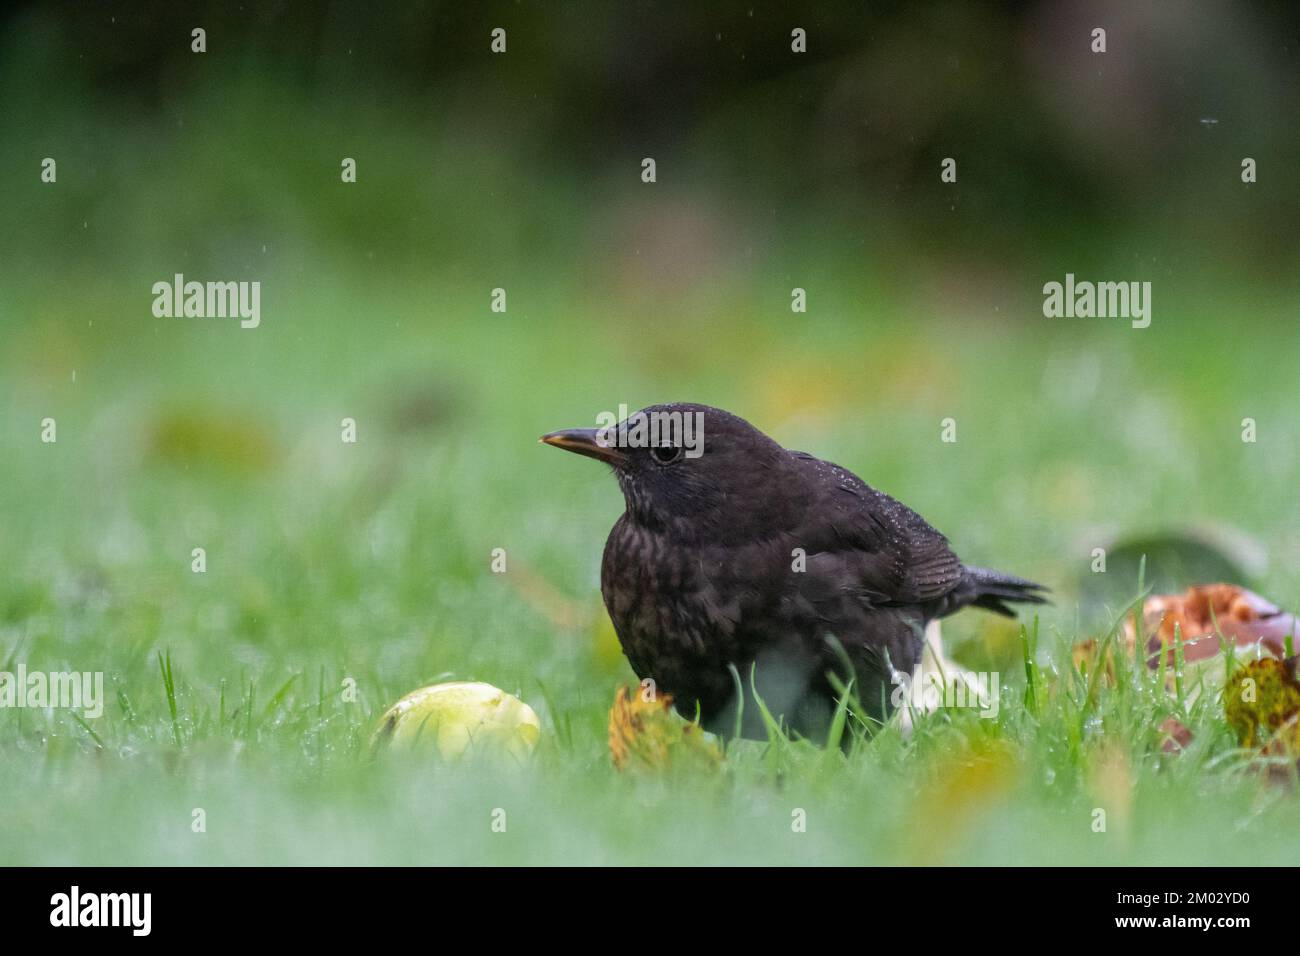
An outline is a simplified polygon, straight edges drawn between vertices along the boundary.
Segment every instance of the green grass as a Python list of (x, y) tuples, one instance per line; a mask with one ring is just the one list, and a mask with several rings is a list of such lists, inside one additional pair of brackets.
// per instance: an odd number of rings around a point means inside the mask
[[(1216, 523), (1247, 532), (1270, 560), (1251, 586), (1284, 606), (1300, 609), (1297, 401), (1300, 347), (1292, 287), (1213, 272), (1189, 241), (1143, 218), (1141, 235), (1063, 236), (1013, 265), (902, 244), (890, 220), (958, 242), (917, 197), (867, 224), (824, 228), (821, 208), (746, 221), (729, 186), (706, 179), (725, 142), (680, 151), (687, 181), (668, 175), (648, 194), (611, 162), (598, 177), (538, 164), (525, 139), (479, 142), (427, 104), (416, 116), (369, 101), (331, 124), (250, 82), (207, 92), (181, 124), (9, 94), (4, 168), (28, 168), (58, 133), (60, 186), (6, 178), (5, 282), (0, 285), (0, 669), (104, 671), (108, 706), (97, 721), (62, 710), (0, 710), (0, 863), (1289, 863), (1300, 857), (1300, 800), (1243, 765), (1205, 672), (1181, 674), (1171, 696), (1141, 667), (1121, 665), (1115, 686), (1073, 668), (1071, 646), (1107, 634), (1138, 582), (1116, 581), (1108, 614), (1084, 601), (1093, 549), (1123, 535)], [(600, 548), (623, 503), (604, 468), (536, 444), (546, 430), (594, 423), (597, 411), (674, 400), (706, 401), (741, 414), (785, 444), (833, 459), (922, 512), (966, 559), (1052, 585), (1056, 602), (1022, 632), (972, 611), (944, 623), (955, 659), (1001, 675), (1003, 704), (996, 720), (954, 710), (923, 718), (909, 737), (894, 723), (846, 753), (783, 740), (730, 743), (722, 770), (628, 777), (610, 766), (605, 720), (617, 686), (634, 678), (603, 623), (598, 584)], [(409, 690), (444, 679), (484, 680), (519, 695), (541, 714), (544, 734), (525, 768), (369, 758), (368, 738), (383, 710)], [(1153, 325), (1042, 319), (1040, 287), (1082, 260), (1096, 276), (1157, 279)], [(174, 274), (262, 280), (262, 327), (151, 317), (149, 286)], [(1183, 704), (1194, 741), (1176, 758), (1161, 753), (1156, 727)], [(354, 192), (336, 182), (338, 142), (354, 135), (369, 148)], [(789, 312), (791, 287), (809, 288), (809, 313)], [(509, 312), (489, 312), (490, 289), (508, 288)], [(342, 418), (357, 419), (359, 443), (340, 442)], [(38, 441), (44, 417), (58, 420), (57, 444)], [(508, 573), (490, 573), (492, 549), (507, 549)], [(1258, 421), (1258, 443), (1240, 441), (1242, 418)], [(941, 420), (957, 419), (957, 443), (940, 442)], [(206, 549), (207, 572), (191, 572), (193, 548)], [(507, 810), (507, 832), (491, 831), (493, 809)], [(806, 810), (807, 832), (791, 832), (794, 810)], [(306, 115), (290, 137), (276, 118)]]
[[(7, 863), (286, 862), (1285, 863), (1300, 851), (1300, 807), (1289, 789), (1265, 784), (1235, 750), (1215, 693), (1179, 685), (1194, 743), (1177, 758), (1161, 754), (1156, 729), (1179, 702), (1131, 663), (1114, 687), (1072, 668), (1069, 646), (1108, 625), (1080, 617), (1078, 588), (1098, 528), (1145, 529), (1210, 518), (1248, 529), (1275, 558), (1259, 588), (1285, 605), (1298, 603), (1286, 548), (1296, 509), (1286, 469), (1297, 447), (1283, 414), (1300, 349), (1274, 351), (1277, 368), (1234, 408), (1208, 382), (1180, 374), (1181, 360), (1211, 352), (1223, 377), (1253, 361), (1238, 334), (1191, 310), (1144, 333), (1108, 328), (919, 331), (897, 321), (794, 323), (744, 301), (733, 317), (689, 313), (670, 325), (684, 335), (635, 348), (637, 329), (549, 306), (496, 318), (469, 294), (434, 317), (420, 294), (380, 302), (366, 289), (339, 284), (266, 321), (259, 331), (147, 323), (137, 301), (100, 305), (120, 326), (104, 335), (69, 321), (15, 325), (6, 373), (6, 526), (0, 545), (0, 659), (37, 668), (106, 671), (108, 708), (96, 722), (60, 710), (0, 712), (1, 859)], [(604, 724), (616, 685), (633, 677), (599, 624), (598, 561), (605, 534), (621, 504), (604, 469), (536, 445), (541, 431), (591, 421), (598, 409), (675, 398), (710, 400), (747, 415), (788, 444), (833, 457), (926, 513), (966, 559), (1029, 574), (1056, 587), (1056, 603), (1021, 637), (970, 611), (947, 628), (961, 659), (999, 661), (1004, 705), (994, 721), (956, 710), (922, 718), (910, 738), (892, 724), (847, 754), (786, 741), (731, 743), (721, 772), (627, 778), (609, 765)], [(381, 711), (406, 691), (448, 677), (485, 680), (518, 694), (541, 713), (545, 733), (526, 768), (369, 759), (367, 740)], [(1049, 363), (1093, 361), (1094, 388), (1078, 396), (1050, 380)], [(1270, 424), (1260, 446), (1241, 445), (1236, 421), (1249, 411)], [(46, 294), (80, 316), (90, 308), (77, 282)], [(958, 417), (958, 444), (940, 444), (938, 420)], [(38, 420), (57, 417), (59, 442), (39, 444)], [(360, 443), (340, 443), (342, 416), (358, 418)], [(785, 378), (788, 364), (822, 370), (822, 380)], [(490, 573), (491, 548), (507, 548), (508, 573)], [(190, 550), (206, 548), (207, 573), (190, 572)], [(507, 809), (507, 833), (491, 832), (496, 807)], [(791, 832), (794, 809), (807, 811), (807, 833)], [(1107, 810), (1107, 833), (1091, 831), (1096, 807)], [(195, 807), (206, 811), (206, 833), (190, 831)], [(357, 681), (356, 703), (342, 700), (344, 679)], [(745, 339), (743, 362), (726, 343)]]

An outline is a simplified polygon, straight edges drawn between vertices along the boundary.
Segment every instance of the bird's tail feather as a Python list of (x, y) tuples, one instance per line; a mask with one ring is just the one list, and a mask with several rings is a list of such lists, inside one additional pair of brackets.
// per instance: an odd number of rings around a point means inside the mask
[(1049, 602), (1044, 593), (1051, 591), (1047, 587), (1019, 577), (985, 568), (966, 566), (965, 573), (968, 586), (973, 587), (974, 595), (967, 603), (1012, 618), (1016, 614), (1006, 603), (1044, 604)]

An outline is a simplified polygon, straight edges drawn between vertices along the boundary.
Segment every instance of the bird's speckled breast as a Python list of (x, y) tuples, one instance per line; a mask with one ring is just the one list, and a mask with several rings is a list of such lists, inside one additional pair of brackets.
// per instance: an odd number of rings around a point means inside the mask
[(603, 555), (601, 582), (603, 598), (628, 660), (639, 677), (653, 679), (660, 690), (671, 693), (684, 705), (686, 698), (711, 698), (729, 693), (732, 680), (727, 665), (741, 650), (737, 628), (746, 613), (739, 596), (724, 604), (719, 599), (720, 594), (737, 594), (725, 563), (707, 549), (689, 549), (671, 542), (665, 536), (630, 522), (625, 516), (612, 530)]

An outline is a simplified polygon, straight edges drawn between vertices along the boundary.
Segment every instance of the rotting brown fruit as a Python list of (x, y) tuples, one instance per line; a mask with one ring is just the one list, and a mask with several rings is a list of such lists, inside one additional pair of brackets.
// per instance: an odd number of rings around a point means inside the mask
[[(1158, 669), (1163, 648), (1167, 668), (1176, 665), (1175, 633), (1181, 643), (1183, 663), (1194, 664), (1212, 659), (1220, 653), (1220, 634), (1240, 650), (1255, 650), (1279, 659), (1285, 656), (1287, 639), (1296, 632), (1297, 618), (1256, 594), (1237, 585), (1219, 583), (1191, 587), (1182, 594), (1151, 595), (1144, 603), (1142, 619), (1145, 659), (1150, 670)], [(1090, 638), (1074, 646), (1074, 659), (1077, 666), (1092, 665), (1097, 642)], [(1136, 638), (1132, 617), (1127, 615), (1122, 624), (1121, 645), (1128, 657), (1133, 658)], [(1104, 664), (1108, 676), (1113, 677), (1113, 661), (1108, 657)]]
[[(1184, 662), (1192, 663), (1214, 657), (1220, 652), (1219, 634), (1238, 648), (1260, 647), (1275, 657), (1283, 658), (1286, 639), (1296, 631), (1296, 618), (1255, 593), (1236, 585), (1219, 583), (1191, 587), (1180, 595), (1154, 595), (1146, 599), (1143, 611), (1143, 628), (1148, 666), (1155, 669), (1163, 646), (1169, 666), (1175, 662), (1175, 629), (1181, 639)], [(1129, 649), (1133, 647), (1135, 638), (1131, 619), (1125, 622), (1125, 637)]]

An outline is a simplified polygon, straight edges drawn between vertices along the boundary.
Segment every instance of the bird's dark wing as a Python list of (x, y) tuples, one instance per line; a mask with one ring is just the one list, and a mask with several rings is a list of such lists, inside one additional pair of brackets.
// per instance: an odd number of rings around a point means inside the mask
[(963, 581), (963, 564), (950, 548), (947, 539), (920, 516), (891, 497), (872, 488), (847, 469), (802, 452), (791, 452), (807, 481), (813, 500), (809, 503), (807, 527), (799, 530), (806, 539), (810, 566), (824, 567), (844, 586), (853, 581), (866, 599), (878, 604), (924, 604), (949, 593)]

